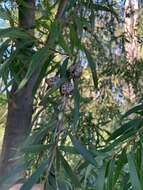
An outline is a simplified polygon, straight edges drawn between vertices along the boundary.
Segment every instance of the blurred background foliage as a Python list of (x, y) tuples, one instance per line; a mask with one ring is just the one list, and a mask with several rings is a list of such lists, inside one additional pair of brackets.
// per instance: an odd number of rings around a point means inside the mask
[[(22, 88), (36, 67), (42, 66), (42, 69), (39, 81), (35, 86), (33, 116), (31, 125), (32, 129), (27, 140), (20, 149), (24, 155), (25, 172), (26, 180), (22, 190), (27, 190), (37, 182), (44, 183), (45, 189), (60, 190), (143, 190), (143, 184), (143, 108), (142, 97), (143, 93), (142, 89), (143, 85), (142, 77), (143, 72), (142, 53), (138, 59), (131, 64), (128, 63), (125, 57), (124, 14), (124, 3), (121, 1), (110, 1), (74, 0), (70, 1), (64, 12), (64, 19), (58, 22), (54, 22), (55, 14), (60, 1), (52, 1), (36, 0), (36, 11), (35, 34), (34, 38), (30, 36), (24, 31), (17, 27), (17, 6), (15, 1), (1, 1), (0, 6), (0, 20), (1, 24), (0, 35), (1, 40), (0, 55), (0, 74), (1, 78), (0, 111), (0, 143), (1, 145), (7, 110), (7, 98), (13, 81), (16, 81), (20, 88)], [(139, 44), (142, 45), (142, 7), (140, 10), (137, 27)], [(52, 33), (56, 45), (46, 48), (47, 35)], [(82, 69), (77, 76), (71, 72), (72, 65), (77, 65), (78, 69), (82, 66)], [(23, 49), (33, 43), (33, 49), (25, 53)], [(47, 57), (47, 50), (54, 54)], [(54, 82), (50, 83), (51, 76)], [(43, 66), (41, 60), (45, 60)], [(66, 83), (70, 84), (67, 89)], [(20, 39), (19, 43), (16, 39)]]

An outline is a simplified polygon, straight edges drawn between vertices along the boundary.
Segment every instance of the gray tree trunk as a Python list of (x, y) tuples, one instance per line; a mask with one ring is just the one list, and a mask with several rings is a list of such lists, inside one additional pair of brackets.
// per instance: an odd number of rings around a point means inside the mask
[[(12, 159), (17, 155), (17, 151), (18, 147), (20, 147), (24, 141), (30, 130), (32, 114), (33, 104), (32, 90), (38, 78), (41, 71), (42, 70), (38, 69), (32, 75), (26, 86), (20, 91), (17, 94), (17, 88), (14, 84), (9, 98), (8, 105), (8, 112), (7, 121), (4, 138), (2, 149), (1, 159), (0, 166), (0, 177), (1, 177), (5, 174), (7, 174), (9, 170), (11, 171), (13, 167), (17, 165), (17, 161), (13, 160)], [(19, 27), (26, 29), (29, 34), (32, 35), (34, 34), (33, 28), (35, 19), (35, 0), (17, 0), (17, 2), (19, 6)], [(56, 16), (55, 15), (55, 20), (61, 19), (65, 8), (68, 3), (68, 0), (62, 0), (59, 5)], [(46, 43), (49, 45), (54, 44), (55, 40), (51, 37), (53, 36), (49, 34)], [(4, 190), (6, 189), (1, 189), (1, 184), (0, 186), (0, 190)], [(41, 65), (41, 69), (42, 67), (44, 65)], [(25, 4), (26, 2), (26, 6), (24, 6)]]
[[(7, 120), (4, 137), (1, 155), (0, 164), (0, 177), (7, 175), (9, 171), (11, 171), (18, 161), (14, 159), (16, 155), (17, 156), (17, 151), (24, 141), (30, 129), (30, 127), (32, 115), (33, 99), (32, 94), (32, 87), (31, 83), (28, 83), (23, 89), (16, 93), (17, 89), (17, 85), (15, 83), (12, 87), (11, 93), (10, 93), (8, 101), (8, 111)], [(35, 17), (35, 0), (29, 0), (21, 1), (17, 1), (19, 8), (19, 27), (26, 29), (29, 34), (30, 32), (30, 36), (34, 34), (33, 28)], [(27, 3), (25, 7), (25, 4), (22, 3)], [(20, 153), (18, 156), (21, 156)]]
[[(138, 58), (139, 49), (139, 45), (137, 37), (137, 33), (136, 29), (139, 13), (139, 0), (126, 0), (125, 5), (125, 52), (126, 60), (128, 64), (128, 65), (132, 66)], [(133, 103), (136, 101), (136, 95), (134, 91), (133, 85), (130, 83), (129, 83), (124, 90), (125, 93), (126, 91), (126, 95), (132, 104)]]

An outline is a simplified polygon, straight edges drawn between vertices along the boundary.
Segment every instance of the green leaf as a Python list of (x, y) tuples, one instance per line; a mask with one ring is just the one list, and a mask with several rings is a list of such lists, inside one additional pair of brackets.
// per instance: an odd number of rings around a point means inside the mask
[(96, 160), (95, 159), (91, 153), (89, 153), (91, 152), (87, 150), (85, 146), (82, 145), (78, 139), (74, 136), (70, 135), (71, 140), (74, 146), (77, 150), (83, 157), (83, 158), (93, 165), (96, 166), (97, 166)]
[(34, 42), (34, 38), (33, 38), (25, 32), (25, 31), (18, 28), (13, 28), (15, 27), (12, 28), (0, 29), (0, 37), (4, 38), (7, 37), (12, 38), (10, 39), (15, 39), (19, 38), (22, 39), (33, 40)]
[[(40, 69), (41, 71), (41, 68), (48, 58), (50, 54), (49, 55), (48, 49), (50, 49), (46, 46), (42, 48), (33, 55), (31, 61), (29, 68), (25, 77), (21, 82), (19, 85), (18, 90), (22, 89), (27, 83), (31, 77), (34, 72)], [(49, 62), (48, 61), (47, 66), (51, 63)], [(35, 74), (36, 76), (36, 73)]]
[(121, 179), (120, 186), (121, 188), (118, 190), (126, 190), (130, 189), (131, 185), (129, 182), (130, 176), (128, 174), (124, 174), (126, 175), (123, 175)]
[(99, 169), (98, 167), (97, 174), (96, 184), (97, 190), (99, 189), (100, 190), (104, 190), (105, 175), (106, 168), (105, 164), (103, 164)]
[(22, 152), (27, 153), (35, 153), (35, 154), (39, 153), (43, 151), (46, 151), (48, 149), (52, 146), (52, 144), (48, 144), (46, 145), (30, 145), (29, 147), (25, 147), (21, 149)]
[(73, 154), (78, 154), (80, 153), (76, 151), (78, 150), (74, 149), (76, 148), (72, 146), (59, 146), (59, 148), (60, 150), (66, 152), (64, 153)]
[(69, 60), (69, 58), (66, 58), (63, 62), (59, 69), (59, 71), (61, 78), (65, 78), (66, 76), (67, 67)]
[(47, 160), (44, 160), (36, 170), (28, 179), (23, 185), (21, 188), (21, 190), (27, 190), (32, 188), (32, 187), (38, 180), (41, 175), (42, 173), (43, 175), (43, 173), (47, 167), (49, 163), (49, 160), (45, 159)]
[(141, 160), (139, 172), (140, 176), (140, 180), (142, 188), (143, 190), (143, 145), (141, 145)]
[(59, 35), (59, 40), (58, 38), (59, 45), (63, 48), (64, 52), (70, 55), (71, 55), (71, 51), (69, 47), (69, 46), (61, 33)]
[(75, 130), (77, 126), (80, 119), (80, 99), (81, 99), (78, 87), (78, 85), (77, 81), (75, 81), (74, 86), (74, 94), (73, 95), (74, 99), (74, 103), (73, 118), (73, 126)]
[[(48, 64), (46, 63), (51, 63), (54, 57), (54, 55), (49, 55), (49, 56), (43, 65), (43, 66), (40, 67), (42, 68), (38, 78), (35, 85), (34, 84), (33, 93), (33, 97), (34, 97), (37, 91), (37, 89), (38, 89), (41, 82), (46, 75), (47, 68)], [(55, 69), (57, 67), (56, 65)]]
[(131, 152), (127, 154), (127, 157), (129, 166), (129, 170), (131, 182), (135, 190), (142, 190), (139, 178), (137, 172), (135, 163), (134, 158), (134, 156), (132, 152)]
[(77, 29), (75, 24), (71, 24), (73, 25), (70, 25), (70, 40), (72, 52), (73, 52), (75, 47), (76, 48), (82, 49), (82, 46), (78, 36)]
[(45, 125), (43, 125), (37, 130), (32, 132), (32, 135), (29, 135), (24, 144), (22, 148), (25, 148), (34, 144), (38, 144), (38, 143), (40, 144), (41, 143), (41, 139), (42, 139), (47, 135), (47, 131), (50, 131), (48, 130), (52, 128), (56, 125), (56, 121), (48, 121), (50, 122)]
[(123, 117), (127, 117), (132, 114), (136, 113), (140, 113), (140, 111), (143, 111), (143, 104), (138, 104), (140, 105), (135, 106), (128, 111), (123, 115)]
[(88, 177), (90, 174), (93, 168), (93, 166), (92, 165), (88, 165), (88, 168), (87, 166), (85, 175), (84, 182), (84, 189), (86, 189), (87, 185), (87, 181)]
[(107, 190), (111, 190), (113, 187), (113, 179), (114, 173), (115, 163), (115, 159), (112, 159), (109, 164), (108, 170), (107, 181)]
[(126, 154), (125, 149), (123, 149), (121, 154), (119, 156), (118, 160), (116, 162), (116, 167), (114, 171), (115, 171), (114, 177), (113, 180), (113, 188), (115, 186), (118, 179), (121, 173), (123, 167), (127, 162), (127, 158)]
[(90, 53), (89, 54), (89, 50), (88, 52), (85, 48), (84, 50), (89, 64), (89, 66), (91, 70), (94, 84), (95, 89), (99, 88), (98, 87), (98, 79), (96, 69), (96, 65)]
[(103, 151), (109, 151), (114, 148), (114, 147), (120, 145), (118, 144), (124, 143), (124, 141), (129, 139), (129, 138), (135, 134), (136, 134), (136, 133), (141, 126), (142, 126), (143, 122), (143, 120), (140, 119), (139, 123), (137, 123), (131, 127), (126, 131), (124, 132), (117, 138), (111, 143), (109, 145), (108, 144), (106, 148), (101, 151), (105, 152)]
[(58, 152), (59, 156), (60, 156), (61, 162), (63, 166), (66, 173), (71, 180), (72, 184), (74, 184), (75, 187), (81, 187), (78, 177), (76, 175), (72, 170), (70, 166), (63, 156), (62, 155), (62, 154)]
[(137, 128), (139, 127), (142, 122), (142, 121), (139, 117), (138, 119), (134, 119), (124, 124), (119, 128), (112, 133), (110, 137), (109, 137), (107, 141), (109, 142), (110, 141), (115, 139), (132, 128), (132, 129)]

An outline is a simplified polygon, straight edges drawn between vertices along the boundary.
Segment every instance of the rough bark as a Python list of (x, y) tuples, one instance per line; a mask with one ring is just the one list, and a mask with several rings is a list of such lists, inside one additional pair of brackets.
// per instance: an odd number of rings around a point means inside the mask
[[(29, 131), (32, 115), (32, 109), (33, 101), (31, 84), (30, 83), (17, 93), (17, 86), (15, 83), (12, 87), (11, 93), (10, 93), (8, 101), (8, 111), (7, 120), (4, 137), (1, 155), (0, 166), (0, 177), (1, 177), (8, 174), (9, 170), (12, 170), (14, 166), (15, 166), (17, 162), (18, 161), (13, 159), (17, 154), (17, 148), (21, 146)], [(35, 0), (25, 0), (26, 4), (22, 4), (19, 2), (25, 2), (23, 1), (17, 1), (17, 2), (19, 6), (19, 27), (26, 29), (29, 33), (33, 35), (34, 33), (33, 29), (32, 28), (34, 24), (35, 16)]]

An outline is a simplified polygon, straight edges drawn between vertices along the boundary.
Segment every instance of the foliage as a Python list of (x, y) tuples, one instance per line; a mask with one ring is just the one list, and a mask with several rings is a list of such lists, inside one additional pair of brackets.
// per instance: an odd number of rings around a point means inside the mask
[[(141, 89), (141, 85), (136, 89), (136, 84), (140, 81), (142, 70), (142, 60), (137, 62), (134, 68), (136, 75), (132, 75), (124, 56), (124, 37), (122, 29), (123, 23), (120, 14), (122, 14), (119, 3), (115, 1), (93, 1), (75, 0), (69, 1), (60, 20), (55, 20), (55, 14), (60, 1), (37, 1), (35, 32), (35, 37), (30, 36), (25, 30), (17, 27), (17, 15), (12, 13), (17, 9), (16, 5), (11, 2), (4, 7), (2, 2), (1, 7), (4, 13), (2, 18), (10, 21), (10, 27), (5, 29), (0, 29), (0, 37), (2, 41), (0, 49), (0, 75), (3, 81), (7, 95), (9, 95), (12, 84), (17, 83), (19, 91), (27, 84), (35, 72), (40, 71), (40, 73), (33, 90), (34, 102), (34, 111), (32, 121), (32, 130), (26, 141), (20, 149), (24, 155), (25, 160), (22, 164), (26, 165), (25, 173), (28, 178), (21, 189), (26, 190), (30, 189), (36, 182), (44, 183), (46, 189), (57, 190), (55, 189), (68, 190), (72, 189), (79, 190), (103, 190), (120, 189), (127, 190), (132, 189), (139, 190), (143, 189), (143, 139), (142, 135), (143, 125), (143, 105), (141, 101), (132, 108), (127, 111), (128, 107), (134, 105), (135, 101), (129, 101), (130, 95), (124, 93), (127, 85), (131, 82), (135, 91), (137, 102), (142, 98)], [(22, 169), (21, 165), (15, 171)], [(12, 177), (14, 171), (8, 176)], [(118, 55), (116, 50), (121, 50)], [(47, 38), (51, 40), (49, 44)]]

